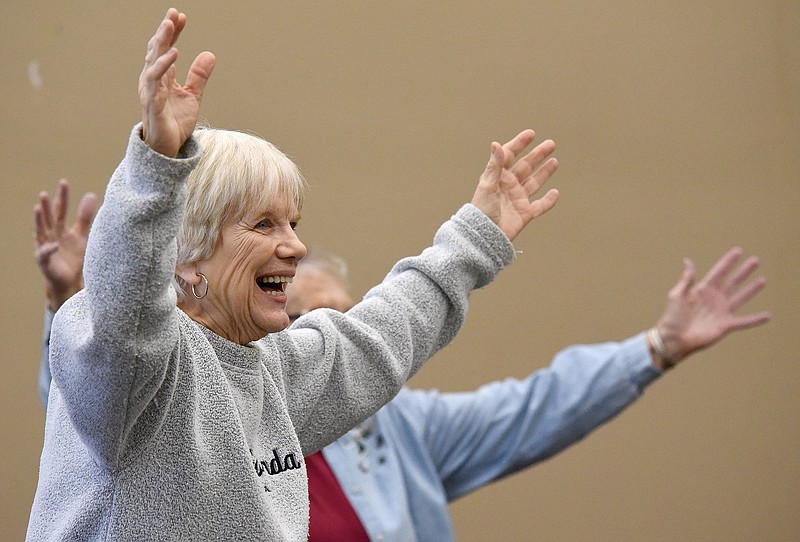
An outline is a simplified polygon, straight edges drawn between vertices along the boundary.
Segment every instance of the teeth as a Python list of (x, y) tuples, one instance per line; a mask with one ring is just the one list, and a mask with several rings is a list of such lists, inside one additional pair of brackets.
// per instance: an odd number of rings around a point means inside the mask
[(265, 290), (264, 292), (268, 294), (268, 295), (275, 296), (283, 295), (283, 292), (280, 290)]
[(264, 277), (259, 277), (256, 281), (263, 284), (272, 283), (292, 283), (293, 280), (292, 277), (284, 276), (268, 276)]

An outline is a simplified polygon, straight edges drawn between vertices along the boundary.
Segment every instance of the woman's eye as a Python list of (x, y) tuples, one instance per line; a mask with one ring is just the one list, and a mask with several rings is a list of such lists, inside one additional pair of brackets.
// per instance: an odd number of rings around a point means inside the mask
[(298, 222), (290, 222), (290, 227), (293, 229), (291, 230), (296, 230), (298, 226)]
[(255, 226), (256, 229), (265, 229), (270, 227), (270, 225), (269, 221), (265, 220), (260, 220)]

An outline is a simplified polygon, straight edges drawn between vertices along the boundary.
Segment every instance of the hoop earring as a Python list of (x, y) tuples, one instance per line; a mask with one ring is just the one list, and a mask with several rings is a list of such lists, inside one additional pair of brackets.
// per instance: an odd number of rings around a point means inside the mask
[(200, 276), (205, 286), (205, 290), (202, 295), (198, 295), (195, 289), (195, 285), (193, 283), (191, 286), (191, 291), (196, 299), (201, 299), (205, 297), (208, 293), (209, 289), (209, 284), (207, 279), (203, 273), (196, 272), (196, 276)]

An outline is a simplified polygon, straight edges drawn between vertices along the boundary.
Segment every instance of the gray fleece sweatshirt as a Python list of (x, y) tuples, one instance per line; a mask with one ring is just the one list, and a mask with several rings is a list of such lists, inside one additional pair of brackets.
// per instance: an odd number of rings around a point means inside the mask
[(307, 540), (308, 514), (307, 478), (303, 457), (327, 445), (389, 401), (419, 366), (454, 336), (465, 318), (469, 291), (487, 284), (513, 257), (513, 248), (504, 234), (482, 213), (468, 204), (440, 228), (431, 247), (418, 256), (401, 260), (383, 281), (347, 314), (318, 309), (298, 320), (291, 330), (273, 334), (245, 346), (232, 343), (198, 324), (176, 307), (176, 296), (170, 284), (176, 261), (175, 241), (186, 196), (185, 178), (198, 161), (202, 150), (192, 137), (175, 160), (153, 152), (141, 141), (139, 125), (132, 131), (126, 156), (113, 175), (91, 233), (85, 261), (85, 290), (70, 299), (55, 316), (51, 340), (51, 366), (53, 377), (38, 484), (28, 528), (27, 540)]

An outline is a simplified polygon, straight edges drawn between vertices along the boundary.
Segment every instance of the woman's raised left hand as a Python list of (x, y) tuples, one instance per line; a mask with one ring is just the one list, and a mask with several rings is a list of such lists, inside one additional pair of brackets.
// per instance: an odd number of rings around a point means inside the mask
[(471, 202), (493, 220), (512, 241), (533, 219), (549, 211), (557, 203), (559, 192), (554, 188), (541, 197), (535, 200), (534, 196), (555, 172), (558, 166), (557, 160), (551, 156), (555, 149), (555, 143), (551, 140), (545, 140), (517, 161), (517, 156), (533, 142), (535, 135), (534, 131), (529, 129), (523, 131), (510, 141), (503, 145), (493, 141), (491, 148), (491, 155), (485, 170), (481, 176)]

